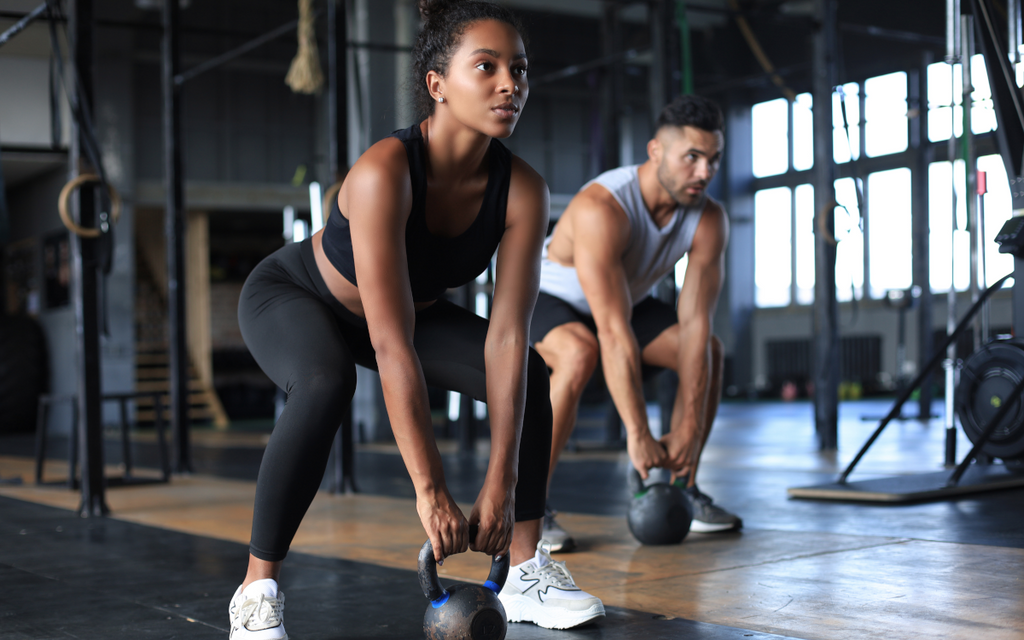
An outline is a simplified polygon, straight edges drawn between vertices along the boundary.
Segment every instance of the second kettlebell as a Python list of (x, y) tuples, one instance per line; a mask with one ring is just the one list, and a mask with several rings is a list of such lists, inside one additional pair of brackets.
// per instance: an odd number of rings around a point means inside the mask
[(630, 530), (636, 539), (644, 545), (667, 545), (680, 543), (689, 532), (693, 515), (689, 501), (684, 494), (683, 488), (675, 484), (656, 482), (645, 485), (638, 471), (631, 467), (629, 478), (629, 489), (632, 495), (627, 515), (627, 519)]

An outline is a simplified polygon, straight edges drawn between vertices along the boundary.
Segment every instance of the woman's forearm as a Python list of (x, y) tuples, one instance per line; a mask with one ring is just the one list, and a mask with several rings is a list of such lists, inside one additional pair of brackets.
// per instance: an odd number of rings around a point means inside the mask
[(525, 332), (502, 332), (498, 330), (495, 335), (488, 335), (485, 351), (485, 361), (487, 380), (487, 401), (491, 435), (491, 449), (486, 481), (499, 483), (507, 487), (514, 487), (517, 480), (519, 445), (525, 406), (526, 384), (527, 341)]
[(407, 349), (391, 349), (385, 354), (378, 353), (377, 361), (385, 404), (397, 444), (418, 496), (427, 495), (444, 487), (443, 467), (434, 436), (425, 381), (419, 361), (411, 347)]

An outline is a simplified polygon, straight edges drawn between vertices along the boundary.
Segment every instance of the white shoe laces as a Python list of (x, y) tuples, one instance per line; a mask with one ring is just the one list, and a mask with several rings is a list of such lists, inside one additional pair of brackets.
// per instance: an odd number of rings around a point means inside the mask
[(542, 556), (546, 558), (547, 562), (544, 566), (538, 568), (534, 573), (538, 576), (544, 578), (546, 582), (557, 588), (564, 590), (579, 590), (564, 562), (552, 560), (546, 548), (538, 544), (538, 550)]
[(283, 594), (278, 598), (269, 597), (264, 594), (259, 594), (258, 598), (248, 598), (240, 606), (237, 614), (233, 618), (233, 626), (251, 631), (259, 631), (273, 628), (281, 625), (283, 620), (284, 598)]

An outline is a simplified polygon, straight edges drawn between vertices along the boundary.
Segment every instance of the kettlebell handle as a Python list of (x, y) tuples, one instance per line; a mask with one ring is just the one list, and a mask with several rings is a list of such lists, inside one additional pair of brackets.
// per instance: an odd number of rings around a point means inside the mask
[[(438, 576), (432, 544), (428, 539), (421, 548), (418, 559), (418, 578), (425, 597), (437, 606), (441, 606), (447, 599), (448, 593), (442, 585)], [(507, 578), (510, 567), (509, 552), (499, 558), (493, 557), (489, 574), (484, 586), (497, 593), (501, 590)], [(470, 525), (469, 532), (471, 540), (476, 537), (477, 525)]]
[[(635, 497), (639, 497), (649, 489), (645, 484), (639, 473), (635, 467), (630, 466), (630, 472), (628, 478), (628, 485), (630, 493)], [(681, 476), (671, 483), (684, 491), (688, 482), (686, 476)]]
[(628, 477), (628, 487), (631, 495), (637, 497), (643, 494), (647, 489), (641, 476), (636, 468), (630, 465)]

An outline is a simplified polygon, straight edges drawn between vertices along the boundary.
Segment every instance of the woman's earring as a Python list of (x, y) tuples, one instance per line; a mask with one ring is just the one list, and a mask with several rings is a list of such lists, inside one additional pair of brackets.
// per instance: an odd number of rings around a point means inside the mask
[(444, 101), (443, 95), (442, 97), (439, 97), (438, 100), (439, 103), (443, 103)]

